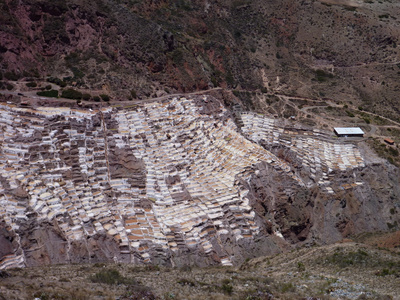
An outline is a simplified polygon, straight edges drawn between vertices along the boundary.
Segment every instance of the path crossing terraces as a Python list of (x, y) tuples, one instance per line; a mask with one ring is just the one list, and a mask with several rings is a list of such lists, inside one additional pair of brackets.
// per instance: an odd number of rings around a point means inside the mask
[[(274, 119), (252, 113), (242, 113), (241, 117), (243, 122), (242, 131), (249, 139), (257, 143), (263, 141), (271, 145), (283, 145), (289, 148), (298, 154), (298, 156), (302, 161), (303, 166), (310, 168), (310, 176), (321, 185), (329, 184), (329, 174), (334, 170), (346, 171), (344, 170), (365, 166), (364, 161), (357, 146), (351, 143), (344, 143), (333, 139), (317, 129), (311, 131), (287, 129), (277, 126)], [(328, 187), (328, 192), (333, 193), (332, 189)]]
[[(107, 108), (96, 111), (88, 111), (66, 108), (21, 108), (4, 103), (0, 105), (0, 215), (11, 231), (17, 232), (21, 223), (27, 220), (27, 214), (33, 211), (37, 216), (38, 222), (55, 222), (68, 242), (83, 240), (88, 237), (99, 234), (111, 236), (119, 245), (121, 254), (131, 255), (131, 261), (152, 262), (154, 252), (166, 258), (182, 251), (200, 250), (217, 258), (221, 264), (231, 265), (231, 258), (222, 241), (226, 236), (238, 241), (245, 239), (253, 239), (260, 232), (247, 196), (248, 191), (238, 186), (237, 179), (246, 176), (253, 165), (263, 161), (268, 163), (281, 172), (285, 172), (301, 185), (302, 181), (291, 171), (288, 165), (258, 145), (249, 141), (239, 134), (233, 121), (226, 117), (227, 111), (221, 107), (219, 116), (211, 116), (203, 113), (193, 100), (182, 98), (174, 98), (160, 103), (146, 103), (134, 109), (117, 109)], [(24, 265), (24, 256), (11, 253), (0, 260), (0, 268)]]

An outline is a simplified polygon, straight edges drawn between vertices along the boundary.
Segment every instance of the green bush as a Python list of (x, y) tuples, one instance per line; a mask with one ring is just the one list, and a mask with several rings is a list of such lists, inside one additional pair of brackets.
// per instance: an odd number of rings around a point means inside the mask
[(399, 151), (397, 149), (390, 147), (389, 147), (388, 151), (391, 155), (396, 156), (400, 155), (399, 154)]
[(58, 96), (58, 91), (56, 90), (49, 90), (45, 91), (41, 91), (37, 92), (38, 97), (39, 96), (48, 97), (57, 98)]
[(172, 52), (171, 57), (175, 65), (179, 65), (183, 63), (184, 59), (184, 54), (182, 50), (181, 49), (177, 49)]
[(229, 87), (232, 87), (233, 86), (235, 82), (233, 74), (229, 71), (226, 74), (225, 79)]
[(58, 40), (68, 45), (70, 41), (68, 35), (66, 31), (65, 24), (63, 18), (50, 16), (52, 17), (50, 17), (46, 18), (44, 23), (43, 30), (43, 36), (46, 43), (49, 43), (54, 40)]
[(25, 70), (23, 71), (22, 76), (25, 77), (32, 77), (39, 78), (40, 76), (39, 71), (36, 69), (30, 69), (29, 71)]
[(229, 283), (224, 283), (221, 288), (224, 293), (230, 295), (232, 294), (233, 290), (233, 286)]
[(47, 90), (51, 90), (52, 88), (52, 86), (50, 85), (46, 85), (45, 89)]
[(316, 79), (320, 82), (325, 82), (327, 79), (335, 77), (330, 73), (320, 69), (319, 69), (315, 71)]
[(6, 72), (5, 74), (4, 72), (4, 77), (9, 80), (13, 81), (17, 81), (20, 77), (20, 75), (19, 75), (14, 72)]
[(25, 84), (27, 85), (25, 86), (32, 88), (37, 87), (37, 83), (35, 82), (29, 82)]
[(84, 72), (79, 69), (76, 67), (72, 66), (71, 68), (70, 66), (71, 71), (73, 72), (75, 80), (76, 79), (81, 79), (85, 76)]
[(182, 9), (186, 11), (190, 11), (194, 9), (193, 8), (191, 2), (192, 1), (184, 0), (179, 0), (177, 1), (173, 1), (175, 2), (175, 6), (178, 8)]
[[(389, 156), (387, 159), (389, 162), (390, 163), (394, 165), (395, 165), (395, 161), (394, 161), (393, 157)], [(393, 228), (389, 226), (390, 223), (388, 223), (388, 224), (389, 229)]]
[(54, 77), (49, 77), (47, 80), (48, 82), (53, 83), (60, 86), (61, 87), (65, 87), (67, 86), (66, 82), (65, 82), (62, 80), (58, 78)]
[(297, 268), (299, 272), (301, 272), (305, 271), (305, 266), (302, 262), (298, 262), (297, 264)]
[(108, 102), (110, 99), (110, 97), (106, 94), (101, 94), (100, 96), (102, 100)]
[(295, 292), (296, 291), (296, 287), (291, 283), (283, 283), (281, 287), (280, 286), (280, 291), (283, 293), (291, 292)]
[(222, 284), (221, 289), (225, 294), (231, 295), (233, 291), (233, 287), (231, 283), (231, 280), (226, 278), (227, 279), (222, 280)]
[(98, 96), (94, 96), (93, 99), (94, 101), (99, 102), (100, 102), (100, 97)]
[(14, 87), (15, 86), (9, 83), (7, 83), (6, 86), (7, 90), (12, 90)]
[(130, 93), (132, 97), (132, 98), (136, 99), (137, 98), (137, 94), (136, 90), (132, 89), (130, 92)]
[(118, 270), (114, 269), (105, 269), (107, 270), (102, 270), (98, 272), (89, 278), (91, 282), (96, 283), (103, 283), (111, 285), (118, 284), (134, 285), (138, 285), (138, 282), (133, 279), (129, 278), (127, 278), (121, 275)]
[(85, 93), (82, 95), (82, 99), (87, 101), (88, 100), (91, 98), (91, 95), (87, 93)]
[(82, 99), (82, 93), (73, 89), (67, 89), (62, 91), (61, 97), (69, 99)]

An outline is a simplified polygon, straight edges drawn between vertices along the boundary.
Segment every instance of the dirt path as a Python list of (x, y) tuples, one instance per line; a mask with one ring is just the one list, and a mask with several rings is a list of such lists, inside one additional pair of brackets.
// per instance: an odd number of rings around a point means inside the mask
[[(127, 100), (121, 101), (115, 100), (111, 100), (108, 102), (104, 102), (88, 101), (82, 100), (82, 105), (85, 106), (91, 105), (102, 106), (114, 106), (139, 105), (145, 103), (149, 103), (161, 101), (173, 97), (181, 96), (186, 97), (194, 95), (203, 95), (215, 91), (222, 90), (222, 88), (215, 88), (207, 90), (199, 91), (188, 93), (183, 93), (171, 94), (159, 97), (139, 100)], [(18, 96), (22, 98), (31, 98), (37, 100), (47, 101), (52, 104), (55, 105), (62, 103), (71, 104), (76, 104), (77, 100), (73, 99), (61, 98), (55, 98), (39, 96), (36, 95), (36, 91), (23, 92), (17, 91), (9, 91), (1, 90), (0, 94)]]
[[(322, 100), (305, 97), (290, 96), (288, 95), (276, 93), (275, 95), (299, 112), (311, 114), (321, 123), (326, 123), (320, 116), (309, 111), (315, 108), (327, 107), (329, 106), (339, 108), (343, 108), (343, 105), (336, 103), (329, 99)], [(181, 96), (186, 97), (196, 95), (203, 95), (211, 92), (225, 90), (222, 88), (218, 87), (216, 88), (188, 93), (181, 93), (171, 94), (153, 98), (138, 100), (126, 100), (122, 101), (112, 100), (108, 102), (82, 101), (82, 106), (89, 106), (91, 105), (103, 107), (110, 106), (115, 107), (136, 105), (140, 105), (144, 103), (149, 103), (161, 101), (173, 97)], [(62, 103), (71, 105), (76, 103), (77, 100), (62, 98), (53, 98), (37, 96), (35, 91), (22, 92), (18, 91), (10, 91), (2, 90), (0, 94), (7, 95), (19, 96), (23, 98), (32, 98), (33, 100), (46, 101), (50, 104), (55, 105)], [(301, 100), (319, 103), (323, 103), (326, 105), (317, 105), (300, 108), (290, 100), (292, 99)], [(400, 128), (400, 123), (383, 116), (367, 111), (362, 112), (372, 116), (379, 117), (396, 125), (395, 128)], [(349, 106), (350, 109), (357, 111), (357, 108)], [(372, 125), (380, 127), (379, 125)]]

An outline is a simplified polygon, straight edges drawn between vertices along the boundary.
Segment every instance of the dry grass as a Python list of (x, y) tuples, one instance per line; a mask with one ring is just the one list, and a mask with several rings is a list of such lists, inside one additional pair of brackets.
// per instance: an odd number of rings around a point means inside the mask
[[(400, 293), (398, 278), (400, 274), (400, 253), (364, 244), (352, 242), (320, 247), (304, 248), (271, 257), (262, 257), (245, 262), (242, 266), (229, 267), (187, 268), (182, 269), (153, 266), (136, 266), (121, 264), (64, 265), (25, 269), (14, 269), (1, 273), (0, 290), (0, 299), (90, 299), (273, 299), (300, 299), (308, 297), (323, 299), (382, 299), (387, 295), (392, 296), (394, 300)], [(363, 237), (364, 242), (372, 239), (373, 235)], [(392, 234), (388, 234), (389, 240)]]

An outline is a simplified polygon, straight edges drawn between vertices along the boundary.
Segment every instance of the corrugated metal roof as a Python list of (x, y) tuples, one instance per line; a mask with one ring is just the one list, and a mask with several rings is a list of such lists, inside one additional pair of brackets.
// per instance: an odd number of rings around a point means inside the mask
[(364, 134), (363, 130), (361, 128), (357, 127), (336, 127), (334, 129), (337, 134), (344, 135), (355, 135)]
[(394, 140), (390, 139), (391, 138), (388, 138), (384, 139), (385, 142), (389, 144), (394, 144)]

